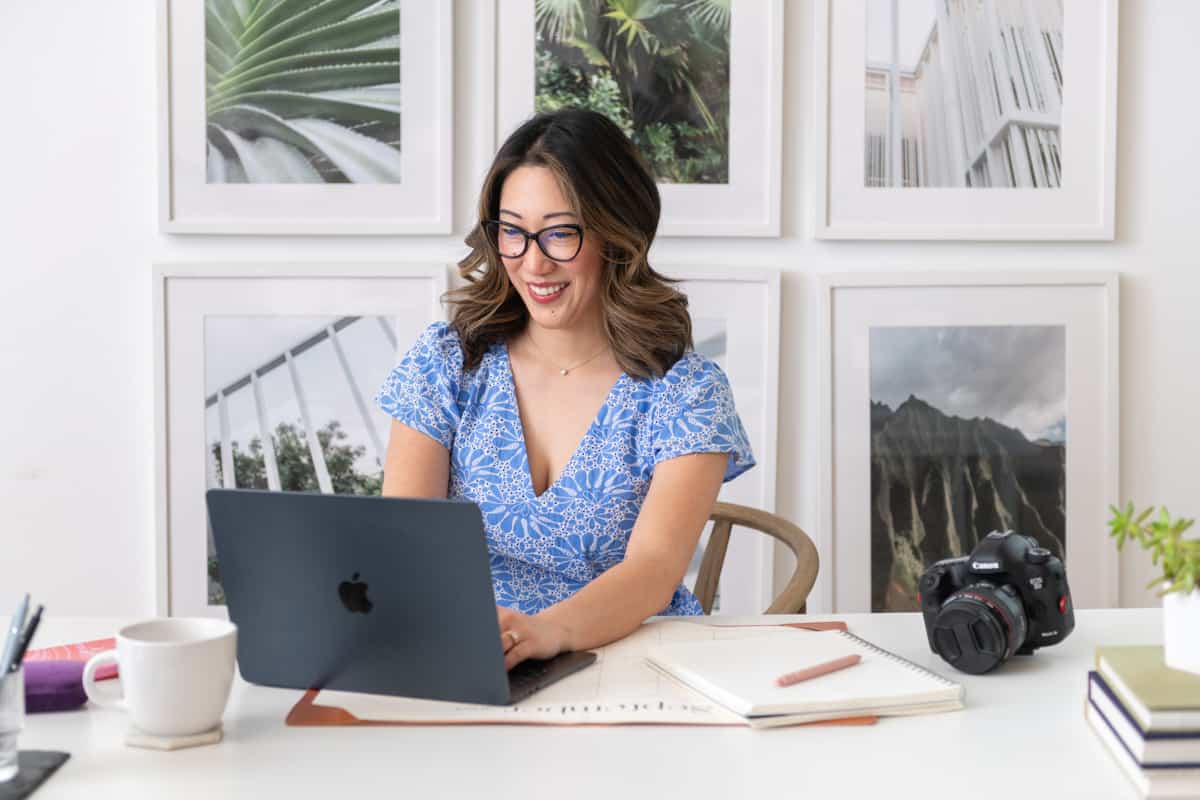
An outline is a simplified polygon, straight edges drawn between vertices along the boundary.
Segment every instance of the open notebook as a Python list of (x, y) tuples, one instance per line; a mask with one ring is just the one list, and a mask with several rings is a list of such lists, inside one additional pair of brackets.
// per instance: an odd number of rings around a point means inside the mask
[[(886, 716), (944, 711), (962, 708), (963, 690), (962, 686), (845, 631), (799, 632), (791, 636), (749, 639), (740, 641), (723, 640), (660, 643), (650, 648), (646, 658), (655, 666), (737, 714), (769, 722), (770, 717), (853, 713)], [(786, 687), (777, 686), (776, 677), (852, 654), (862, 658), (858, 665)]]
[(807, 630), (778, 626), (722, 627), (695, 621), (657, 620), (647, 623), (625, 639), (598, 649), (596, 663), (542, 690), (526, 700), (510, 706), (489, 706), (333, 691), (308, 690), (287, 716), (288, 725), (445, 725), (478, 724), (589, 725), (663, 724), (670, 725), (722, 725), (770, 727), (837, 720), (837, 724), (871, 724), (876, 717), (852, 712), (811, 713), (751, 719), (731, 711), (653, 667), (645, 657), (650, 647), (675, 642), (709, 643), (726, 640), (736, 647), (758, 639), (791, 638), (820, 635), (813, 630), (844, 629), (844, 624), (831, 622), (800, 623)]

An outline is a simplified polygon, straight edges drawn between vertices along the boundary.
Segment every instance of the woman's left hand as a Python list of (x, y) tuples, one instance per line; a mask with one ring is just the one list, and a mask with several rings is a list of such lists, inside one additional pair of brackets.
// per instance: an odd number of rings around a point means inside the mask
[(566, 628), (540, 615), (528, 615), (506, 608), (497, 606), (497, 610), (502, 646), (504, 650), (506, 670), (529, 658), (547, 659), (569, 649), (569, 635)]

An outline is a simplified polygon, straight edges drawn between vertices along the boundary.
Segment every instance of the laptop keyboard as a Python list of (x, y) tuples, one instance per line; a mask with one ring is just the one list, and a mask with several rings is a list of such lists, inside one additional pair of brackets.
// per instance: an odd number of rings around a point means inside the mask
[(541, 689), (593, 663), (596, 659), (596, 654), (588, 651), (562, 653), (548, 660), (527, 659), (508, 671), (511, 703), (519, 702)]

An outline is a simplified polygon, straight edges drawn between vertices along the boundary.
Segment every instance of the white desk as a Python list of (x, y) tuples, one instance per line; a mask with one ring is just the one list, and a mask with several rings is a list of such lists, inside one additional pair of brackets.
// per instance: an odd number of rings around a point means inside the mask
[[(923, 717), (884, 719), (873, 727), (812, 727), (757, 731), (739, 728), (630, 727), (582, 728), (477, 726), (461, 727), (287, 728), (282, 720), (300, 693), (236, 683), (225, 716), (225, 739), (220, 745), (167, 753), (127, 748), (121, 741), (128, 720), (122, 712), (95, 709), (29, 716), (21, 748), (69, 750), (73, 757), (33, 796), (39, 800), (62, 798), (336, 798), (342, 800), (375, 797), (405, 798), (486, 797), (629, 800), (636, 798), (923, 798), (1132, 798), (1138, 796), (1088, 728), (1082, 716), (1087, 672), (1097, 644), (1160, 643), (1161, 612), (1156, 609), (1079, 611), (1076, 630), (1066, 641), (1027, 657), (1016, 657), (993, 674), (975, 677), (956, 673), (928, 650), (919, 614), (841, 615), (854, 633), (966, 684), (966, 710)], [(112, 635), (122, 620), (79, 619), (49, 621), (37, 638), (39, 647)], [(788, 621), (813, 617), (717, 619), (722, 622)]]

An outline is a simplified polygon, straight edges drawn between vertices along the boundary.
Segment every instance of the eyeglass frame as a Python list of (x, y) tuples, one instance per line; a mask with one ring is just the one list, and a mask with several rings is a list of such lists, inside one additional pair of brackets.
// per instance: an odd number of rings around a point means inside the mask
[[(585, 232), (583, 226), (575, 223), (561, 223), (545, 227), (535, 232), (531, 232), (516, 224), (505, 220), (490, 219), (481, 221), (480, 226), (484, 233), (485, 240), (489, 241), (502, 258), (522, 258), (528, 251), (528, 245), (531, 240), (536, 242), (539, 250), (550, 260), (560, 263), (570, 262), (577, 258), (582, 249)], [(565, 228), (572, 229), (579, 235), (578, 249), (568, 258), (557, 258), (551, 255), (541, 241), (540, 236), (548, 231)], [(493, 238), (487, 235), (487, 229), (489, 225), (503, 226), (515, 229), (520, 232), (524, 239), (522, 250), (518, 254), (508, 255), (500, 252), (499, 245)]]

